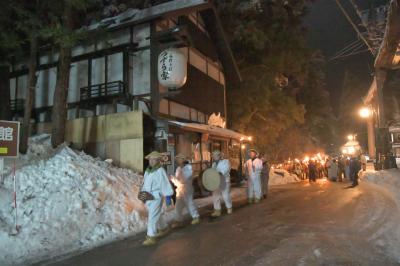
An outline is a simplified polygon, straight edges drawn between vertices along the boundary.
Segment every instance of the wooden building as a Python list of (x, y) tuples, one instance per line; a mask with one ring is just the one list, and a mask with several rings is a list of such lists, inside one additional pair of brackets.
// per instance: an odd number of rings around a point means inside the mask
[[(177, 152), (182, 152), (192, 159), (196, 169), (199, 173), (210, 159), (210, 151), (215, 148), (219, 148), (232, 158), (233, 166), (240, 170), (239, 153), (242, 143), (248, 137), (217, 125), (208, 125), (211, 115), (221, 113), (220, 119), (226, 121), (226, 89), (240, 82), (240, 75), (225, 36), (215, 9), (210, 0), (176, 0), (166, 2), (143, 9), (130, 9), (114, 17), (105, 19), (85, 28), (88, 32), (94, 32), (100, 29), (107, 32), (102, 40), (94, 38), (73, 47), (68, 96), (68, 117), (66, 139), (74, 147), (103, 158), (112, 158), (116, 164), (142, 172), (144, 167), (143, 155), (154, 149), (170, 153), (172, 158)], [(58, 51), (50, 46), (41, 49), (38, 58), (38, 75), (33, 116), (36, 133), (50, 132), (51, 124), (51, 115), (56, 79)], [(171, 92), (160, 85), (157, 79), (157, 57), (162, 50), (171, 47), (179, 48), (188, 59), (188, 77), (186, 85), (177, 92)], [(15, 117), (21, 116), (23, 103), (27, 87), (28, 71), (24, 61), (12, 65), (11, 76), (11, 97)], [(172, 164), (168, 169), (170, 173), (174, 170)]]
[(375, 59), (375, 74), (374, 79), (367, 94), (363, 100), (365, 105), (369, 107), (373, 111), (368, 122), (368, 139), (370, 156), (375, 157), (381, 166), (383, 163), (382, 158), (387, 158), (388, 152), (393, 152), (400, 158), (400, 148), (397, 137), (398, 129), (398, 125), (400, 121), (400, 95), (398, 90), (400, 79), (400, 9), (398, 0), (391, 0), (387, 11), (385, 32), (378, 52)]

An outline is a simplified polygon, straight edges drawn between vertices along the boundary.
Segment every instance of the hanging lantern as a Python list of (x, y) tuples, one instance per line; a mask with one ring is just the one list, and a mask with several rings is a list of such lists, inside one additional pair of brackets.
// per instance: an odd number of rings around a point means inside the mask
[(185, 55), (178, 49), (173, 48), (169, 48), (160, 53), (158, 60), (158, 79), (160, 84), (165, 87), (171, 89), (177, 89), (181, 87), (186, 83), (187, 77), (187, 59)]

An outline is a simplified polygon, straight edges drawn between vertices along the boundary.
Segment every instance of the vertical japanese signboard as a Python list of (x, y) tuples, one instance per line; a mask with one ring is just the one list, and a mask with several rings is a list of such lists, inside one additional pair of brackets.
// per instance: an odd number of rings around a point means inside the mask
[(8, 121), (0, 120), (0, 158), (6, 157), (10, 158), (14, 158), (18, 157), (19, 145), (20, 122), (11, 121)]

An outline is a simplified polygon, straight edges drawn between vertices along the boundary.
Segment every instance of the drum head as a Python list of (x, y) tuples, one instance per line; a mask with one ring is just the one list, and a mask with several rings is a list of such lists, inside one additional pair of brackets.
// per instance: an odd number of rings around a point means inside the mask
[(210, 169), (205, 170), (202, 177), (202, 181), (203, 185), (207, 190), (212, 192), (213, 191), (217, 190), (220, 187), (221, 183), (221, 177), (219, 173), (219, 172), (212, 168), (208, 168)]

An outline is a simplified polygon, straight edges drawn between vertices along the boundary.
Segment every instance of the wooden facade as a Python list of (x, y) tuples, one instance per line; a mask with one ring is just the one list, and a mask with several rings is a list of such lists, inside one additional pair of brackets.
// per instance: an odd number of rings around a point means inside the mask
[[(179, 152), (179, 146), (169, 145), (167, 138), (169, 134), (176, 134), (179, 145), (190, 145), (195, 145), (194, 139), (186, 136), (184, 132), (174, 132), (167, 121), (173, 120), (206, 124), (210, 115), (214, 113), (219, 113), (226, 118), (226, 98), (227, 80), (241, 80), (236, 67), (234, 59), (220, 54), (221, 50), (230, 50), (223, 35), (223, 31), (218, 23), (211, 24), (204, 21), (218, 21), (217, 15), (210, 1), (198, 0), (186, 1), (174, 0), (139, 11), (119, 15), (120, 23), (108, 25), (108, 33), (104, 39), (96, 39), (90, 40), (73, 48), (68, 95), (68, 120), (73, 120), (133, 111), (144, 112), (143, 133), (144, 153), (154, 148), (174, 153)], [(56, 79), (58, 56), (57, 49), (41, 49), (38, 58), (38, 80), (35, 92), (35, 99), (33, 116), (38, 133), (46, 132), (49, 127), (45, 125), (50, 123)], [(157, 61), (158, 55), (164, 48), (178, 47), (188, 58), (188, 82), (178, 93), (171, 93), (159, 84), (157, 78)], [(26, 64), (20, 61), (11, 67), (10, 86), (11, 98), (15, 111), (16, 120), (21, 114), (19, 103), (24, 101), (28, 78)], [(106, 156), (96, 151), (104, 150), (96, 140), (92, 140), (97, 146), (93, 149), (81, 142), (79, 147), (101, 157)], [(205, 152), (209, 153), (215, 144), (208, 140), (202, 144)], [(224, 143), (220, 143), (220, 148), (227, 150), (231, 140), (226, 139)], [(230, 76), (225, 75), (225, 69), (229, 69)], [(218, 37), (210, 37), (211, 34), (222, 34)], [(198, 134), (200, 141), (202, 134)], [(190, 142), (184, 144), (185, 139)]]

